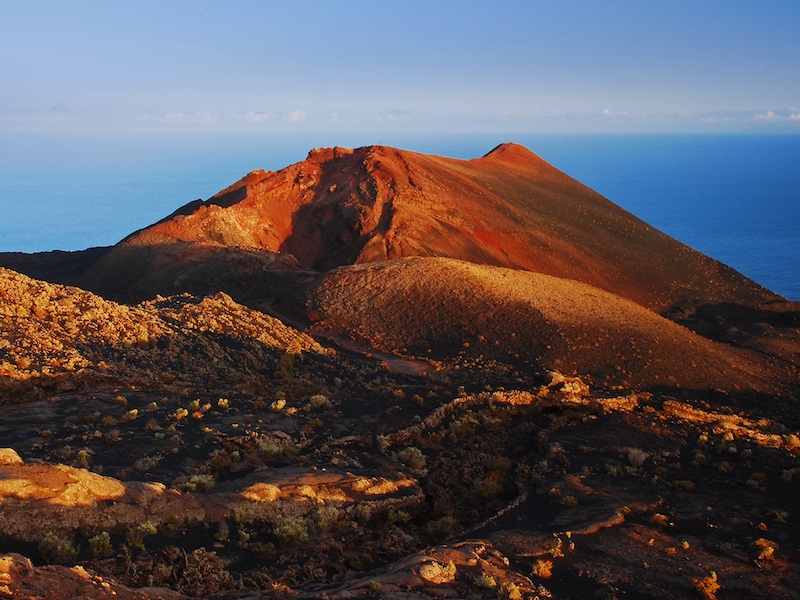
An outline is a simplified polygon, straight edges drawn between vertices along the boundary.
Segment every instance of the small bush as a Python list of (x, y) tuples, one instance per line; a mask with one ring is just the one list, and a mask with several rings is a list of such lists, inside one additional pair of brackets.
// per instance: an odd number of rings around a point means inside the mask
[(108, 532), (103, 532), (89, 539), (89, 547), (91, 555), (96, 558), (106, 558), (114, 555), (114, 550), (110, 540), (110, 536)]
[(484, 573), (479, 576), (475, 578), (474, 582), (477, 587), (489, 589), (493, 589), (497, 587), (497, 583), (494, 577), (490, 575)]
[(641, 467), (644, 463), (649, 457), (649, 453), (637, 448), (629, 449), (628, 456), (628, 460), (630, 464), (634, 467)]
[(190, 477), (189, 480), (177, 486), (183, 491), (190, 492), (206, 492), (212, 490), (216, 482), (214, 475), (210, 474), (195, 474)]
[(309, 538), (308, 527), (305, 519), (297, 516), (283, 516), (274, 527), (274, 533), (284, 545), (293, 545), (306, 542)]
[(289, 380), (294, 377), (295, 369), (295, 354), (287, 352), (281, 359), (274, 374), (274, 378), (280, 380)]
[(753, 542), (758, 552), (756, 560), (765, 561), (774, 560), (774, 553), (777, 548), (777, 544), (776, 543), (764, 538), (760, 538)]
[(578, 499), (573, 495), (568, 495), (561, 498), (560, 503), (563, 507), (568, 508), (572, 508), (578, 505)]
[(88, 469), (91, 459), (90, 452), (85, 449), (82, 449), (77, 453), (74, 465), (78, 468)]
[(276, 442), (268, 441), (260, 442), (257, 447), (256, 451), (258, 456), (261, 460), (266, 462), (276, 458), (286, 458), (294, 456), (297, 452), (297, 448), (281, 440)]
[(458, 521), (451, 516), (445, 516), (441, 518), (427, 523), (426, 528), (429, 534), (438, 538), (448, 538), (456, 532), (458, 528)]
[(548, 579), (552, 576), (553, 560), (537, 560), (533, 567), (533, 574), (538, 577), (544, 579)]
[(126, 541), (130, 546), (143, 551), (145, 550), (144, 540), (146, 536), (156, 534), (157, 532), (157, 526), (153, 523), (148, 521), (137, 526), (129, 529), (126, 535)]
[(309, 410), (319, 411), (322, 410), (329, 410), (333, 408), (333, 406), (329, 399), (323, 394), (319, 394), (309, 397)]
[(382, 435), (376, 435), (376, 445), (378, 452), (385, 453), (391, 445), (387, 438)]
[(716, 592), (721, 588), (717, 580), (717, 575), (715, 571), (712, 571), (709, 576), (702, 578), (697, 578), (693, 579), (693, 584), (695, 589), (699, 596), (705, 600), (716, 600)]
[(52, 564), (60, 564), (65, 565), (74, 564), (79, 554), (79, 549), (74, 546), (71, 541), (58, 536), (50, 531), (40, 543), (38, 547), (39, 553), (46, 562)]
[(650, 520), (651, 524), (656, 526), (665, 527), (669, 524), (669, 519), (666, 515), (659, 513), (654, 513)]
[(344, 513), (338, 508), (331, 506), (322, 506), (317, 509), (315, 516), (315, 520), (318, 530), (322, 532), (326, 532), (334, 530), (340, 526), (344, 518)]
[(518, 585), (512, 582), (508, 582), (502, 585), (501, 591), (502, 597), (508, 600), (522, 600), (523, 596), (520, 589)]
[(421, 450), (415, 447), (408, 447), (396, 454), (396, 458), (403, 464), (413, 469), (418, 470), (425, 468), (426, 461), (425, 457)]

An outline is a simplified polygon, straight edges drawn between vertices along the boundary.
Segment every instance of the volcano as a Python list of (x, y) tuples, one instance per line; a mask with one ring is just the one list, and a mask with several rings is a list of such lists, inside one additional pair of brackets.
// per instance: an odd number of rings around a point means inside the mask
[(273, 260), (292, 257), (302, 269), (321, 271), (347, 265), (422, 256), (454, 258), (474, 263), (536, 272), (579, 281), (635, 301), (652, 310), (663, 311), (677, 304), (715, 302), (761, 302), (778, 298), (730, 268), (666, 236), (552, 166), (522, 146), (504, 143), (477, 160), (459, 160), (376, 146), (354, 149), (335, 148), (311, 150), (306, 160), (276, 172), (255, 171), (208, 200), (190, 203), (160, 222), (129, 236), (109, 253), (98, 275), (89, 275), (82, 283), (101, 290), (109, 270), (141, 270), (114, 264), (133, 254), (137, 263), (159, 260), (141, 250), (181, 244), (191, 244), (209, 249), (240, 248)]
[(0, 254), (0, 366), (0, 587), (18, 597), (100, 598), (449, 597), (717, 597), (794, 597), (798, 579), (797, 459), (800, 454), (800, 307), (650, 226), (517, 144), (503, 144), (478, 159), (461, 160), (384, 147), (314, 149), (305, 160), (276, 172), (254, 171), (209, 199), (192, 202), (111, 247), (72, 253)]

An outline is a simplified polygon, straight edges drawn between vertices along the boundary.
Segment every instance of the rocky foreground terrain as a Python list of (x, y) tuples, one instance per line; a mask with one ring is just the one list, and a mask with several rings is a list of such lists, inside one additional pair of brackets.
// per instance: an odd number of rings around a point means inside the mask
[(276, 173), (257, 171), (205, 202), (196, 201), (114, 246), (75, 253), (0, 254), (0, 377), (0, 596), (20, 598), (592, 598), (799, 598), (800, 582), (800, 307), (648, 226), (521, 147), (508, 143), (472, 162), (382, 148), (313, 150), (307, 160)]

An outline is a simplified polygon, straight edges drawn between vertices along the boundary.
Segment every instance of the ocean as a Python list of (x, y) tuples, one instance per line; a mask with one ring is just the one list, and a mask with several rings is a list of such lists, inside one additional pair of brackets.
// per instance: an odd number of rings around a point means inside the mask
[(0, 135), (0, 251), (38, 252), (57, 249), (72, 250), (114, 244), (129, 233), (157, 221), (189, 201), (208, 198), (255, 168), (276, 170), (303, 159), (312, 147), (387, 144), (410, 150), (463, 158), (479, 157), (506, 140), (521, 143), (563, 171), (674, 238), (729, 265), (768, 288), (794, 300), (800, 300), (800, 135), (626, 135), (410, 134), (305, 134), (225, 133), (27, 134), (13, 133)]

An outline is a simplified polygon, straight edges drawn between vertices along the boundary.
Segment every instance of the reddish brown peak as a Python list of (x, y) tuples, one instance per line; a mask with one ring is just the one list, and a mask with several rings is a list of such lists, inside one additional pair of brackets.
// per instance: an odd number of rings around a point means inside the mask
[(533, 158), (539, 158), (536, 154), (523, 145), (511, 142), (507, 142), (498, 145), (485, 155), (483, 158), (487, 158), (491, 157), (498, 158), (510, 158), (521, 157), (530, 159)]
[(544, 162), (540, 157), (524, 146), (514, 143), (503, 143), (497, 146), (484, 156), (476, 160), (483, 161), (490, 160), (494, 162), (502, 162), (505, 164), (519, 166), (528, 166), (532, 164), (540, 164)]
[(356, 151), (352, 148), (338, 147), (339, 146), (331, 148), (315, 148), (309, 151), (306, 160), (317, 163), (321, 163), (353, 154)]
[(206, 202), (209, 204), (214, 204), (226, 207), (238, 201), (244, 197), (243, 193), (239, 191), (262, 181), (275, 173), (272, 171), (265, 171), (262, 169), (256, 169), (246, 175), (238, 181), (217, 193)]
[(354, 148), (339, 147), (327, 148), (314, 148), (308, 154), (307, 160), (319, 163), (354, 155), (362, 157), (373, 155), (417, 154), (411, 151), (399, 149), (391, 146), (381, 145), (368, 145)]

